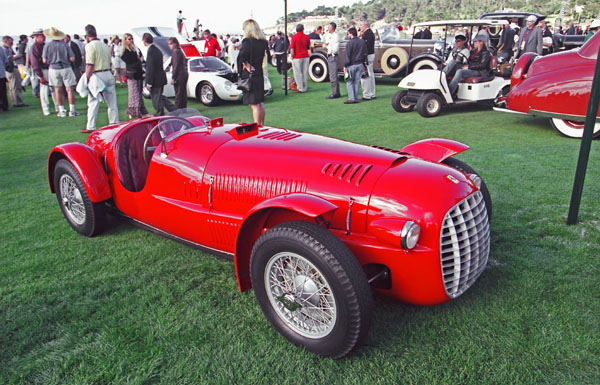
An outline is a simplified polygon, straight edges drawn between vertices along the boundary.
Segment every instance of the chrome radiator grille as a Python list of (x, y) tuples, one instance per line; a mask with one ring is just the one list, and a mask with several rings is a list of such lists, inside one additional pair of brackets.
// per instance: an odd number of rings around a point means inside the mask
[(488, 259), (490, 244), (489, 222), (482, 192), (477, 191), (450, 209), (444, 219), (440, 239), (440, 245), (441, 265), (444, 285), (447, 295), (452, 298), (458, 297), (472, 285), (485, 268)]

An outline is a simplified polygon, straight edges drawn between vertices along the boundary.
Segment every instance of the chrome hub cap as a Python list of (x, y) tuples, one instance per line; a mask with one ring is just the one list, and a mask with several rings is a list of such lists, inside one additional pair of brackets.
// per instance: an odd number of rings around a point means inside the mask
[(297, 254), (288, 252), (281, 252), (270, 258), (265, 270), (265, 288), (270, 302), (277, 314), (291, 329), (305, 337), (312, 338), (322, 338), (331, 333), (336, 322), (336, 303), (329, 284), (319, 270), (313, 264), (303, 257)]
[(428, 100), (426, 107), (428, 112), (433, 113), (437, 112), (437, 111), (439, 108), (439, 103), (435, 100), (430, 100), (429, 102)]
[(61, 200), (67, 214), (73, 222), (79, 225), (84, 225), (86, 217), (85, 208), (82, 196), (74, 180), (68, 174), (64, 174), (60, 177), (59, 184)]
[(203, 86), (201, 89), (201, 96), (203, 100), (207, 103), (213, 102), (212, 101), (214, 96), (212, 90), (209, 86)]

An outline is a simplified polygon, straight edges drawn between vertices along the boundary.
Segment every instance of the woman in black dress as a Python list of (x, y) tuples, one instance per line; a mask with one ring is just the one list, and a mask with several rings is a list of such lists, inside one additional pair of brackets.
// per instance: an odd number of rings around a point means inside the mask
[(249, 92), (243, 91), (243, 103), (250, 105), (253, 114), (254, 122), (262, 126), (265, 118), (264, 99), (264, 90), (263, 61), (268, 49), (268, 43), (257, 22), (250, 18), (243, 23), (244, 36), (237, 60), (237, 67), (241, 78), (251, 77), (251, 89)]

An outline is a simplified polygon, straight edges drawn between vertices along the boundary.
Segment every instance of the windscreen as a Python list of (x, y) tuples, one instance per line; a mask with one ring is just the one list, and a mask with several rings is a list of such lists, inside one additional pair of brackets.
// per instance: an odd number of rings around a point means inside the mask
[(190, 71), (195, 72), (219, 72), (224, 71), (231, 72), (231, 67), (230, 67), (220, 59), (213, 57), (204, 57), (202, 58), (197, 58), (190, 60), (189, 65)]

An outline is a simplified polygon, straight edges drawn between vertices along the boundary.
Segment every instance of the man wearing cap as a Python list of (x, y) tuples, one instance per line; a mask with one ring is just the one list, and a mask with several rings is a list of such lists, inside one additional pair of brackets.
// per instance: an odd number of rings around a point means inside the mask
[[(49, 95), (49, 85), (48, 81), (49, 77), (48, 68), (48, 64), (44, 62), (42, 56), (45, 43), (45, 36), (42, 29), (33, 31), (32, 36), (35, 40), (34, 44), (31, 47), (28, 56), (32, 71), (39, 84), (39, 90), (40, 102), (43, 114), (46, 116), (50, 115), (48, 93)], [(52, 94), (53, 101), (56, 109), (57, 103), (53, 92)]]
[(451, 52), (450, 52), (444, 65), (443, 71), (447, 77), (451, 77), (455, 74), (458, 69), (462, 68), (464, 64), (466, 64), (470, 55), (469, 50), (465, 47), (466, 37), (460, 33), (455, 36), (455, 45)]
[(542, 30), (539, 28), (535, 28), (535, 26), (537, 19), (535, 15), (529, 15), (526, 20), (526, 28), (523, 28), (520, 33), (519, 40), (517, 44), (517, 58), (521, 57), (524, 53), (529, 52), (534, 52), (538, 54), (538, 55), (542, 55), (543, 51), (543, 43)]
[[(89, 25), (85, 26), (86, 36), (85, 56), (86, 66), (85, 74), (88, 84), (92, 76), (96, 76), (105, 86), (104, 91), (100, 94), (106, 102), (108, 106), (108, 114), (109, 124), (115, 124), (119, 122), (118, 113), (115, 84), (115, 79), (110, 71), (111, 57), (109, 47), (97, 38), (97, 33), (94, 25)], [(96, 129), (96, 123), (97, 115), (101, 99), (94, 97), (91, 91), (88, 95), (87, 125), (85, 130), (79, 130), (85, 133), (90, 132)]]
[(334, 99), (340, 97), (339, 81), (338, 77), (339, 59), (339, 53), (340, 39), (336, 30), (337, 26), (335, 22), (331, 22), (328, 26), (326, 34), (324, 36), (324, 40), (327, 51), (328, 72), (331, 85), (331, 94), (326, 97), (328, 99)]
[(12, 47), (13, 45), (13, 39), (9, 36), (3, 36), (3, 47), (7, 61), (5, 68), (6, 74), (6, 79), (9, 87), (11, 103), (12, 103), (13, 107), (22, 107), (26, 106), (23, 102), (21, 91), (22, 87), (20, 74), (15, 61), (18, 57)]
[(449, 90), (454, 98), (458, 89), (458, 84), (468, 77), (488, 77), (492, 75), (492, 71), (490, 68), (491, 55), (486, 46), (486, 37), (482, 34), (478, 34), (473, 40), (474, 47), (470, 52), (468, 63), (463, 66), (463, 68), (458, 70), (449, 85)]
[(75, 109), (75, 101), (73, 89), (77, 82), (70, 63), (74, 61), (74, 55), (70, 47), (63, 41), (65, 33), (53, 27), (48, 29), (44, 30), (44, 35), (52, 41), (44, 45), (42, 53), (42, 60), (49, 66), (48, 77), (49, 84), (53, 87), (59, 110), (57, 114), (58, 117), (66, 117), (67, 113), (63, 104), (63, 86), (66, 90), (69, 104), (69, 117), (79, 116), (79, 114)]

